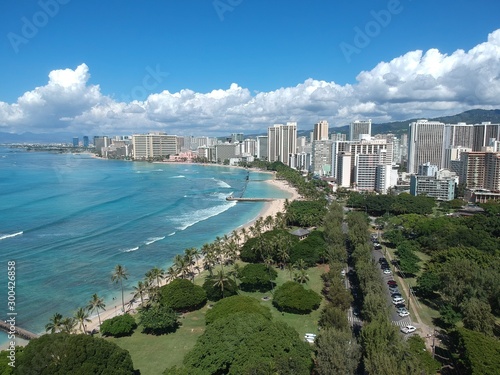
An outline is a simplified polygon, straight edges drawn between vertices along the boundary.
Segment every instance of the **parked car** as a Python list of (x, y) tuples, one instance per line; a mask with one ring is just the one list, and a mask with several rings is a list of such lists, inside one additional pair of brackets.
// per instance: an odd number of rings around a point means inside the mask
[(392, 285), (397, 285), (397, 282), (394, 280), (388, 280), (387, 283), (389, 286)]
[(399, 308), (403, 309), (406, 309), (406, 305), (403, 303), (399, 303), (401, 304), (396, 304), (395, 307), (397, 309), (401, 309)]
[(392, 293), (399, 293), (399, 290), (397, 286), (392, 286), (394, 287), (389, 287), (389, 291)]
[(399, 297), (395, 298), (393, 298), (392, 303), (396, 305), (397, 304), (403, 303), (406, 301), (403, 298)]
[(397, 293), (392, 293), (391, 296), (393, 298), (402, 298), (402, 297), (401, 293), (395, 292)]
[(403, 310), (399, 312), (398, 311), (398, 315), (401, 317), (405, 317), (410, 315), (410, 314), (407, 310)]
[(412, 332), (416, 331), (416, 327), (415, 327), (411, 325), (407, 325), (407, 326), (401, 328), (401, 332), (406, 333), (404, 334), (414, 333)]
[(388, 275), (392, 274), (391, 270), (387, 268), (388, 269), (384, 269), (383, 273), (387, 275)]

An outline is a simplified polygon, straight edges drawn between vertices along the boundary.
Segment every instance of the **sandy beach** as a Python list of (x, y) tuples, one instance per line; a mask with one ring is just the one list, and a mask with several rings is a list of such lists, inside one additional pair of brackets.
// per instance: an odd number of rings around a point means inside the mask
[[(234, 229), (239, 231), (243, 228), (248, 229), (260, 217), (274, 216), (279, 212), (284, 212), (285, 199), (276, 199), (266, 203), (257, 217), (245, 224)], [(118, 298), (112, 301), (112, 307), (107, 300), (106, 303), (106, 311), (100, 311), (100, 316), (101, 322), (122, 314), (121, 298)], [(272, 185), (286, 192), (290, 195), (289, 202), (301, 198), (296, 190), (296, 189), (289, 185), (287, 181), (272, 179), (264, 182)], [(131, 302), (132, 298), (130, 294), (126, 292), (125, 297), (125, 310), (133, 312), (140, 306), (140, 301)], [(90, 317), (92, 321), (86, 325), (86, 330), (91, 333), (94, 330), (98, 330), (99, 325), (99, 321), (97, 314)], [(203, 270), (201, 258), (196, 264)], [(165, 285), (165, 281), (162, 281), (161, 286)], [(254, 170), (260, 172), (264, 172), (266, 171)], [(266, 172), (270, 174), (274, 172)], [(230, 235), (231, 231), (227, 234)]]

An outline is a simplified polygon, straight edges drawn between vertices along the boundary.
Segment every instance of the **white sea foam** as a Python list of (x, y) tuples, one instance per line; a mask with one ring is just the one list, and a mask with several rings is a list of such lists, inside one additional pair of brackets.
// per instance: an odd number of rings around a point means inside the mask
[(122, 252), (131, 252), (135, 251), (139, 249), (139, 247), (135, 247), (133, 248), (127, 249)]
[(0, 240), (3, 240), (9, 238), (15, 237), (23, 234), (23, 231), (21, 231), (16, 233), (4, 235), (0, 236)]
[(172, 219), (173, 222), (178, 225), (176, 229), (180, 230), (184, 230), (191, 226), (215, 216), (219, 215), (235, 205), (237, 203), (233, 201), (231, 202), (225, 202), (222, 204), (217, 206), (204, 209), (196, 210), (192, 212), (184, 214), (177, 218)]
[(164, 236), (160, 237), (152, 237), (147, 239), (149, 240), (145, 241), (145, 245), (149, 245), (153, 243), (164, 239), (166, 237)]
[(169, 178), (185, 178), (185, 176), (183, 175), (179, 175), (177, 176), (173, 176)]
[(216, 180), (219, 187), (224, 188), (231, 188), (231, 186), (225, 182), (221, 180)]
[(175, 230), (174, 232), (173, 232), (169, 234), (168, 235), (168, 236), (172, 236), (176, 234)]

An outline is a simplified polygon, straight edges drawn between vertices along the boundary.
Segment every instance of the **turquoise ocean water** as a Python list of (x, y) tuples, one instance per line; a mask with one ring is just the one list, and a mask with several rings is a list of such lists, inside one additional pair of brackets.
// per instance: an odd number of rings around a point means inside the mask
[[(7, 261), (16, 261), (16, 308), (18, 325), (37, 333), (43, 332), (45, 324), (56, 311), (68, 317), (79, 307), (85, 306), (94, 292), (105, 298), (107, 306), (113, 307), (119, 303), (119, 288), (109, 280), (115, 264), (124, 265), (130, 275), (124, 286), (130, 291), (152, 266), (168, 267), (174, 255), (190, 247), (199, 247), (255, 218), (263, 207), (263, 203), (229, 202), (224, 199), (231, 193), (237, 196), (287, 198), (288, 194), (264, 182), (252, 181), (271, 178), (269, 174), (250, 172), (248, 182), (246, 169), (193, 165), (171, 165), (94, 159), (87, 154), (59, 154), (39, 152), (28, 152), (18, 149), (0, 148), (0, 271), (0, 285), (4, 285), (4, 290), (0, 292), (0, 317), (7, 318)], [(0, 333), (0, 344), (6, 343), (7, 335)]]

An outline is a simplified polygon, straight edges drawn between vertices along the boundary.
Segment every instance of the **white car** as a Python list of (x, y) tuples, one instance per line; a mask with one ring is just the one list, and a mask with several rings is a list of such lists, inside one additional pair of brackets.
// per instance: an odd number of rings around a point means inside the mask
[(314, 343), (316, 336), (316, 334), (308, 333), (306, 333), (305, 336), (305, 341), (307, 341), (309, 343)]
[(415, 327), (411, 325), (407, 325), (407, 326), (401, 328), (401, 332), (406, 333), (404, 334), (414, 333), (412, 332), (416, 331), (416, 327)]
[(392, 273), (390, 269), (386, 269), (382, 272), (387, 275), (393, 274)]
[(406, 310), (401, 310), (403, 311), (399, 311), (398, 314), (401, 317), (405, 317), (410, 315), (410, 313)]
[(400, 297), (395, 297), (397, 298), (393, 298), (392, 303), (396, 305), (401, 303), (405, 303), (405, 300), (404, 299)]

